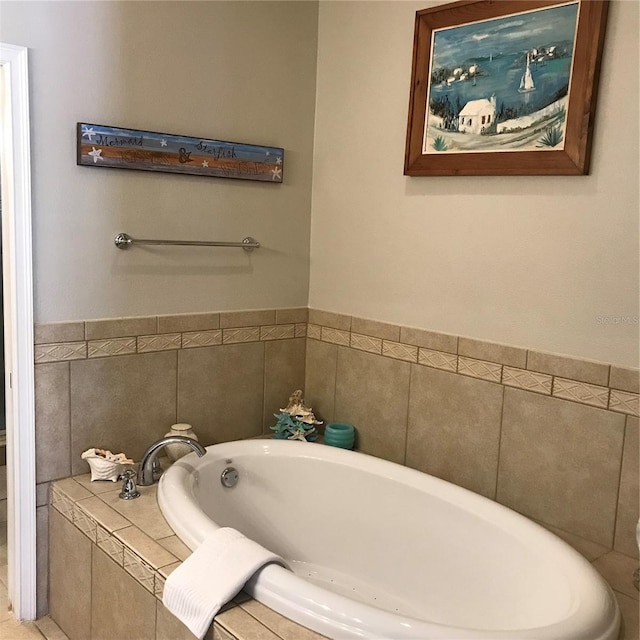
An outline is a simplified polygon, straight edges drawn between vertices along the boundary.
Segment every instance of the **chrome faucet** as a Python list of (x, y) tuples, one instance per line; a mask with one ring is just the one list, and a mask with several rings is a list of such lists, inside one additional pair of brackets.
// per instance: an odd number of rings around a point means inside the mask
[(201, 458), (206, 452), (205, 448), (197, 441), (185, 436), (174, 435), (164, 437), (150, 445), (143, 456), (139, 467), (137, 484), (141, 486), (149, 486), (153, 484), (156, 478), (154, 475), (154, 464), (157, 464), (157, 456), (160, 449), (169, 444), (184, 444), (190, 446)]

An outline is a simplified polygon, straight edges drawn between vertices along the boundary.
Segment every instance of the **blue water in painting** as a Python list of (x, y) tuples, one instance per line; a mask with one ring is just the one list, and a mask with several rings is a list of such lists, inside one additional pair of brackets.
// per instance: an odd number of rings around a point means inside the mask
[(549, 104), (551, 97), (568, 83), (571, 61), (570, 57), (545, 62), (544, 65), (531, 65), (531, 72), (537, 89), (529, 93), (520, 93), (518, 89), (525, 65), (519, 63), (520, 54), (495, 59), (491, 62), (485, 60), (479, 65), (484, 75), (476, 77), (476, 86), (469, 80), (454, 83), (449, 87), (441, 85), (431, 86), (430, 98), (447, 96), (454, 107), (459, 102), (462, 107), (467, 101), (496, 96), (498, 111), (502, 103), (510, 108), (526, 104), (531, 112)]
[[(478, 64), (480, 72), (473, 83), (470, 79), (454, 82), (449, 86), (445, 83), (430, 84), (429, 99), (448, 97), (450, 103), (457, 112), (467, 101), (495, 96), (499, 112), (501, 105), (514, 108), (525, 106), (529, 112), (548, 105), (556, 94), (569, 83), (579, 5), (573, 2), (569, 4), (436, 31), (434, 35), (431, 71), (436, 71), (441, 68), (467, 67), (472, 64)], [(529, 93), (519, 93), (520, 82), (526, 63), (526, 52), (552, 46), (565, 51), (565, 57), (553, 59), (547, 55), (542, 63), (532, 62), (530, 67), (536, 90)]]

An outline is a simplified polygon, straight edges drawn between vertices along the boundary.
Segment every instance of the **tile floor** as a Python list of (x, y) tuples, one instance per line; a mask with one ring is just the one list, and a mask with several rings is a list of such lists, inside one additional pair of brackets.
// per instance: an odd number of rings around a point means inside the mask
[[(614, 551), (599, 552), (592, 545), (587, 549), (576, 539), (566, 540), (571, 543), (589, 559), (594, 566), (613, 588), (621, 610), (624, 622), (624, 634), (620, 640), (636, 640), (640, 639), (639, 618), (639, 594), (632, 583), (632, 573), (638, 565), (637, 560)], [(17, 623), (8, 609), (6, 560), (7, 556), (6, 531), (6, 523), (0, 523), (0, 640), (69, 640), (66, 636), (48, 615), (32, 623)], [(572, 536), (564, 535), (565, 539)]]
[(18, 623), (13, 617), (8, 608), (7, 577), (7, 555), (6, 522), (0, 522), (0, 640), (68, 640), (67, 636), (63, 633), (52, 619), (48, 615), (32, 623)]

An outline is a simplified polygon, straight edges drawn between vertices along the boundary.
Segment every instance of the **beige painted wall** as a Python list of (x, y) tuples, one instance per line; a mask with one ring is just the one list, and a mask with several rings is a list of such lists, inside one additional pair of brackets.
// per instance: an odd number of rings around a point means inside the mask
[[(31, 92), (35, 291), (36, 322), (157, 314), (307, 305), (308, 289), (310, 204), (315, 94), (317, 2), (4, 2), (0, 6), (0, 40), (29, 47)], [(135, 171), (99, 170), (75, 166), (75, 126), (78, 121), (285, 147), (285, 177), (282, 185)], [(238, 241), (250, 234), (264, 245), (249, 258), (241, 250), (201, 248), (136, 248), (124, 253), (114, 248), (113, 237), (121, 230), (135, 237)]]
[[(533, 177), (411, 178), (402, 176), (415, 11), (431, 5), (427, 0), (416, 2), (323, 2), (320, 6), (318, 73), (312, 219), (310, 307), (630, 366), (638, 366), (638, 74), (627, 72), (638, 60), (638, 2), (614, 1), (611, 5), (600, 87), (591, 175), (584, 177)], [(632, 323), (605, 324), (605, 319), (635, 317)]]
[[(414, 14), (430, 2), (321, 2), (319, 32), (316, 2), (4, 2), (0, 3), (0, 40), (30, 47), (33, 155), (36, 321), (43, 322), (123, 316), (307, 305), (343, 313), (637, 367), (638, 325), (622, 321), (638, 315), (638, 77), (625, 69), (638, 58), (638, 2), (612, 2), (600, 91), (591, 175), (586, 177), (480, 178), (406, 178), (402, 174)], [(79, 120), (282, 146), (286, 149), (285, 184), (275, 185), (131, 171), (97, 170), (75, 166), (75, 123)], [(265, 245), (250, 257), (236, 250), (179, 248), (116, 250), (111, 239), (120, 230), (139, 237), (230, 239), (253, 235)], [(312, 231), (309, 284), (309, 227)]]

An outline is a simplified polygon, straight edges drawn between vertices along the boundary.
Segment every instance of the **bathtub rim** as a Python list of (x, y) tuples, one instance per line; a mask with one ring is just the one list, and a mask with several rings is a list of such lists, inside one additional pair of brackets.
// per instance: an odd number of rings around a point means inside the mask
[[(500, 630), (450, 626), (398, 615), (397, 624), (414, 626), (419, 637), (469, 639), (488, 637), (497, 640), (543, 640), (565, 637), (570, 640), (575, 636), (558, 636), (572, 620), (583, 624), (597, 618), (603, 619), (592, 640), (617, 640), (621, 617), (618, 605), (612, 590), (584, 557), (562, 540), (540, 525), (504, 505), (446, 481), (405, 466), (358, 452), (347, 451), (326, 445), (268, 439), (251, 439), (227, 442), (207, 447), (207, 452), (216, 456), (199, 458), (193, 452), (178, 460), (161, 478), (158, 494), (158, 503), (171, 528), (191, 549), (195, 549), (208, 534), (219, 527), (198, 506), (190, 488), (190, 476), (196, 469), (224, 458), (232, 459), (247, 454), (277, 454), (289, 447), (287, 455), (309, 457), (355, 466), (369, 472), (381, 473), (385, 478), (422, 489), (426, 475), (439, 497), (465, 508), (473, 505), (472, 514), (482, 517), (488, 510), (491, 522), (512, 521), (535, 532), (534, 538), (559, 554), (564, 564), (575, 569), (579, 577), (572, 573), (571, 587), (575, 589), (587, 583), (588, 590), (577, 589), (581, 598), (569, 615), (560, 621), (536, 628)], [(391, 614), (385, 611), (381, 617), (375, 607), (353, 600), (310, 583), (287, 569), (274, 564), (261, 568), (246, 585), (245, 592), (289, 618), (320, 633), (329, 634), (338, 632), (340, 638), (362, 638), (362, 631), (372, 634), (363, 637), (392, 637), (395, 622), (390, 628), (387, 619)], [(334, 618), (328, 620), (312, 603), (323, 597), (331, 608), (338, 611), (344, 608), (345, 600), (353, 607), (349, 622), (336, 625)], [(180, 503), (177, 515), (170, 500), (185, 490), (189, 499)], [(603, 601), (601, 615), (595, 615), (585, 603), (596, 604), (599, 595)], [(369, 624), (354, 626), (353, 620), (369, 619)], [(308, 598), (290, 595), (300, 593), (301, 581)], [(462, 498), (462, 504), (454, 498)]]

